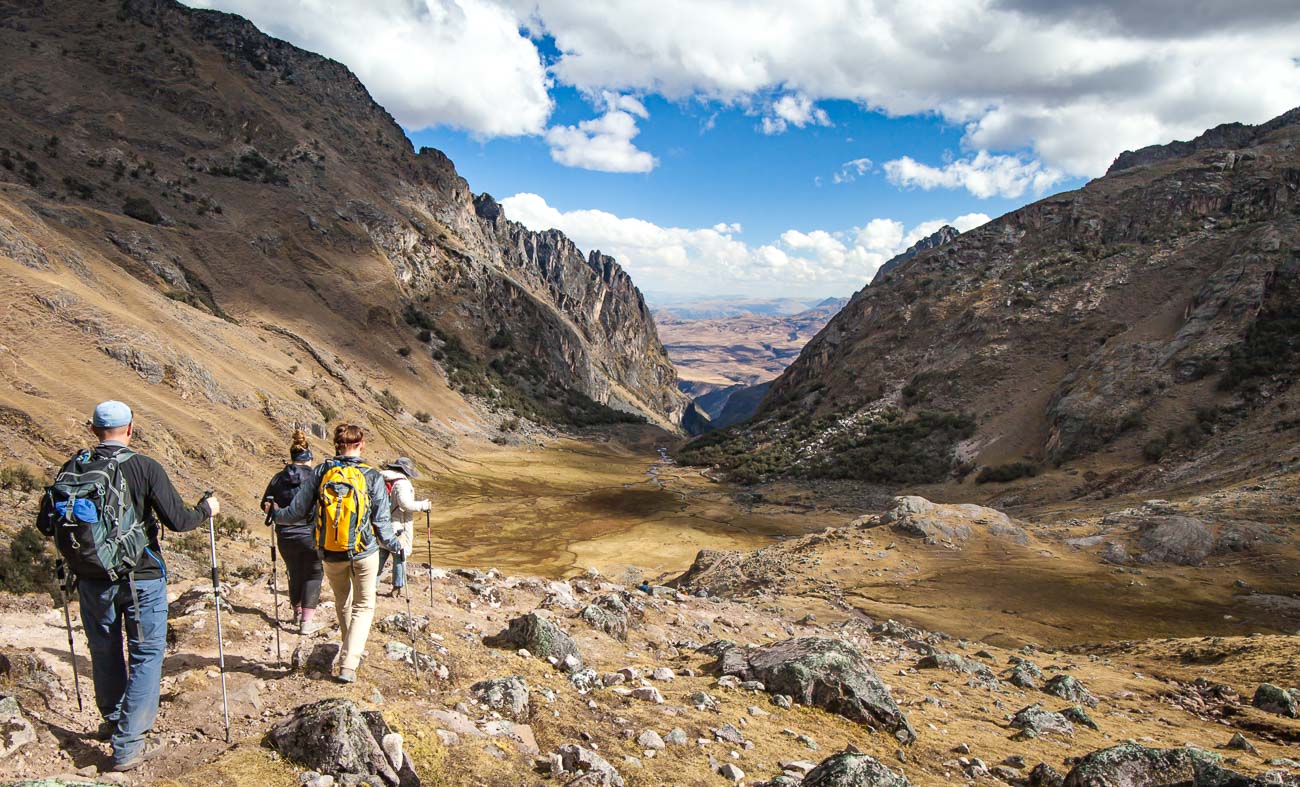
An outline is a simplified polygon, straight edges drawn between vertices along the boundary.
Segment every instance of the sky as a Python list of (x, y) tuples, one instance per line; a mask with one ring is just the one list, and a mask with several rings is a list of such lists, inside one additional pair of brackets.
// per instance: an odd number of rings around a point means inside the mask
[(864, 286), (879, 265), (947, 222), (964, 231), (1041, 197), (1080, 186), (1105, 170), (1121, 151), (1190, 137), (1223, 122), (1260, 123), (1300, 104), (1300, 3), (1290, 0), (803, 0), (190, 0), (189, 4), (245, 15), (266, 32), (349, 65), (416, 144), (445, 150), (475, 191), (492, 193), (510, 217), (534, 229), (560, 228), (585, 250), (598, 249), (619, 259), (651, 301), (691, 296), (825, 297), (847, 295)]

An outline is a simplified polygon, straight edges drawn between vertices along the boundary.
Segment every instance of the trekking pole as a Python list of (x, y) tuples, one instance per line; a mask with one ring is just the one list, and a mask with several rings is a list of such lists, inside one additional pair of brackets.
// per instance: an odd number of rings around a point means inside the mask
[[(270, 543), (272, 566), (272, 585), (276, 623), (275, 628), (276, 650), (277, 663), (283, 665), (281, 649), (280, 621), (278, 599), (278, 571), (277, 554), (274, 529), (272, 529), (270, 536)], [(267, 511), (266, 525), (273, 526), (273, 512)]]
[(434, 602), (433, 589), (432, 545), (431, 540), (431, 523), (430, 512), (426, 509), (426, 544), (428, 552), (428, 564), (429, 570), (428, 575), (429, 581), (428, 585), (429, 591), (429, 602), (432, 607)]
[(419, 658), (419, 654), (416, 642), (415, 628), (415, 624), (411, 609), (411, 600), (408, 586), (403, 587), (402, 591), (406, 600), (408, 633), (411, 639), (413, 663), (416, 676), (418, 679), (420, 674)]
[(59, 559), (56, 570), (61, 599), (64, 609), (70, 657), (74, 679), (74, 684), (77, 697), (79, 712), (84, 710), (76, 659), (74, 640), (67, 594), (67, 578), (71, 575), (65, 572), (65, 562)]
[[(210, 514), (209, 519), (210, 548), (211, 556), (211, 575), (214, 597), (214, 606), (216, 610), (216, 623), (223, 706), (223, 716), (225, 732), (225, 742), (230, 744), (230, 727), (226, 678), (224, 660), (224, 650), (222, 640), (222, 630), (217, 559), (215, 545), (215, 529), (214, 516)], [(201, 499), (205, 500), (213, 495), (213, 490), (206, 491)]]

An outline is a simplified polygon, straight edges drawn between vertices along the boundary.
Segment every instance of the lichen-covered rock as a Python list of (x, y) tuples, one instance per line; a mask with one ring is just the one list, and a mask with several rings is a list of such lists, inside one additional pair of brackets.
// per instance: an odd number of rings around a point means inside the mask
[(1087, 727), (1094, 730), (1100, 730), (1099, 726), (1088, 714), (1081, 705), (1074, 705), (1060, 711), (1061, 715), (1075, 724)]
[(1032, 662), (1022, 659), (1013, 665), (1007, 677), (1008, 682), (1020, 688), (1036, 690), (1044, 676), (1040, 668)]
[(1163, 749), (1151, 748), (1132, 743), (1128, 743), (1092, 752), (1084, 756), (1067, 775), (1063, 787), (1179, 787), (1183, 785), (1198, 787), (1262, 787), (1263, 781), (1224, 769), (1216, 754), (1193, 748)]
[(1084, 704), (1094, 708), (1097, 704), (1097, 700), (1078, 679), (1071, 675), (1065, 674), (1059, 674), (1052, 677), (1044, 687), (1043, 691), (1049, 694), (1072, 702)]
[(494, 637), (485, 638), (484, 643), (494, 647), (524, 648), (536, 657), (551, 661), (559, 668), (572, 673), (581, 668), (582, 656), (575, 642), (553, 621), (535, 611), (510, 620), (507, 628)]
[(994, 509), (968, 504), (949, 505), (937, 504), (918, 496), (895, 497), (895, 507), (881, 517), (881, 524), (890, 524), (895, 531), (923, 539), (930, 544), (946, 542), (959, 546), (970, 539), (976, 530), (982, 530), (995, 537), (1021, 544), (1029, 543), (1029, 535), (1005, 514)]
[(1290, 690), (1265, 682), (1258, 687), (1252, 700), (1252, 705), (1264, 711), (1292, 718), (1300, 718), (1300, 692)]
[[(603, 787), (623, 787), (624, 780), (615, 768), (601, 756), (586, 748), (572, 744), (564, 744), (556, 750), (565, 773), (578, 773), (580, 779), (585, 778), (582, 784)], [(567, 783), (574, 784), (576, 780)]]
[(1214, 534), (1209, 525), (1201, 520), (1183, 516), (1152, 517), (1145, 523), (1138, 541), (1142, 551), (1138, 558), (1141, 563), (1171, 563), (1181, 565), (1198, 565), (1213, 552), (1215, 544)]
[(488, 707), (515, 721), (523, 722), (528, 719), (530, 711), (530, 699), (529, 690), (524, 680), (519, 675), (510, 677), (491, 679), (478, 682), (470, 686), (473, 696)]
[(1032, 769), (1028, 776), (1028, 787), (1063, 787), (1064, 776), (1046, 762), (1041, 762)]
[(905, 777), (894, 773), (880, 762), (866, 754), (851, 752), (845, 752), (830, 756), (807, 774), (802, 783), (806, 787), (909, 787), (910, 783)]
[(409, 787), (420, 784), (407, 760), (403, 768), (394, 768), (380, 742), (391, 732), (378, 713), (363, 714), (350, 699), (332, 698), (300, 706), (293, 711), (291, 718), (273, 727), (267, 734), (267, 743), (286, 758), (310, 769), (339, 778), (360, 776), (395, 787)]
[(908, 720), (863, 654), (847, 642), (836, 639), (809, 637), (785, 640), (756, 648), (731, 648), (721, 655), (718, 665), (722, 673), (762, 682), (768, 693), (788, 695), (804, 705), (816, 706), (858, 722), (892, 732), (901, 742), (908, 744), (915, 740), (915, 733)]
[(594, 628), (620, 641), (627, 641), (632, 610), (626, 600), (617, 593), (607, 593), (595, 598), (592, 602), (582, 609), (578, 616)]
[(35, 731), (31, 724), (24, 716), (16, 699), (11, 696), (0, 695), (0, 758), (7, 758), (24, 746), (35, 741), (36, 737)]
[(1062, 714), (1044, 709), (1041, 705), (1036, 703), (1022, 709), (1014, 714), (1010, 724), (1014, 728), (1037, 735), (1051, 734), (1072, 737), (1074, 732), (1073, 724)]

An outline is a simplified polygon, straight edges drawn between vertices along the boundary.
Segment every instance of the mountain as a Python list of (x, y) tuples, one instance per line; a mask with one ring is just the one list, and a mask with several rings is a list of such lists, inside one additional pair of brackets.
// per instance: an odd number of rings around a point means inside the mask
[(887, 261), (878, 269), (870, 284), (874, 285), (881, 281), (891, 272), (903, 263), (913, 258), (923, 251), (935, 248), (951, 241), (960, 234), (955, 228), (945, 225), (934, 233), (918, 241), (906, 250)]
[(375, 430), (375, 448), (408, 442), (415, 451), (516, 426), (519, 418), (563, 426), (643, 418), (672, 429), (687, 407), (644, 300), (618, 263), (597, 251), (584, 254), (560, 232), (533, 232), (510, 220), (490, 195), (475, 195), (445, 155), (428, 147), (415, 152), (399, 126), (344, 66), (265, 35), (244, 19), (161, 0), (6, 4), (0, 12), (0, 88), (7, 111), (0, 115), (0, 270), (4, 271), (0, 429), (15, 456), (42, 464), (83, 441), (79, 423), (95, 400), (113, 394), (137, 403), (153, 449), (205, 466), (275, 448), (294, 424), (313, 424), (318, 435), (338, 416), (362, 419)]
[(658, 300), (654, 300), (656, 317), (694, 321), (758, 315), (775, 316), (790, 316), (818, 307), (826, 301), (836, 301), (833, 297), (824, 300), (785, 298), (766, 299), (738, 296), (720, 296), (704, 298), (677, 298), (661, 296)]
[(891, 485), (947, 484), (951, 495), (991, 495), (997, 487), (960, 488), (959, 479), (997, 483), (1048, 471), (1025, 485), (1075, 498), (1252, 476), (1276, 466), (1276, 443), (1298, 435), (1300, 398), (1292, 385), (1300, 365), (1300, 114), (1295, 110), (1262, 126), (1203, 136), (1198, 143), (1121, 155), (1111, 173), (1079, 189), (1040, 200), (905, 261), (882, 280), (858, 293), (775, 382), (753, 422), (696, 440), (681, 453), (686, 461), (720, 464), (745, 481), (779, 477), (848, 478)]

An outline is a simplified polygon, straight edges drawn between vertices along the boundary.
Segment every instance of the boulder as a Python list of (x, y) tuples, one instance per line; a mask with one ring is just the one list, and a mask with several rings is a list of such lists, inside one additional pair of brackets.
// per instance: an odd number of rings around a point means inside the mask
[(1151, 517), (1143, 523), (1138, 543), (1143, 552), (1137, 558), (1142, 563), (1171, 563), (1181, 565), (1198, 565), (1213, 552), (1215, 544), (1214, 534), (1210, 526), (1204, 521), (1183, 516)]
[(1044, 677), (1040, 668), (1032, 662), (1022, 659), (1013, 665), (1007, 677), (1008, 682), (1020, 688), (1035, 690), (1039, 688), (1039, 683)]
[(1029, 544), (1029, 535), (1004, 513), (990, 508), (968, 504), (951, 505), (937, 504), (918, 496), (895, 497), (895, 507), (880, 518), (881, 524), (888, 524), (897, 532), (922, 539), (930, 545), (945, 542), (958, 546), (970, 539), (978, 529), (992, 536), (1019, 544)]
[(1264, 711), (1291, 718), (1300, 718), (1300, 692), (1290, 690), (1265, 682), (1258, 687), (1252, 700), (1252, 705)]
[(1097, 706), (1097, 701), (1081, 682), (1072, 675), (1064, 674), (1059, 674), (1054, 676), (1048, 681), (1043, 690), (1049, 694), (1072, 702), (1084, 704), (1093, 707)]
[(910, 783), (905, 777), (896, 774), (877, 760), (865, 754), (853, 752), (845, 752), (828, 757), (807, 774), (802, 783), (803, 787), (909, 787)]
[(503, 678), (491, 679), (478, 682), (471, 686), (471, 694), (486, 706), (517, 722), (522, 722), (528, 719), (530, 711), (530, 701), (529, 690), (523, 679), (517, 676)]
[(1052, 734), (1072, 737), (1074, 730), (1073, 724), (1062, 714), (1046, 710), (1038, 703), (1026, 707), (1015, 713), (1010, 723), (1012, 727), (1037, 736)]
[(556, 749), (564, 772), (579, 774), (579, 778), (568, 782), (569, 785), (579, 784), (603, 787), (624, 787), (625, 782), (615, 768), (601, 756), (586, 748), (572, 744), (565, 744)]
[(1063, 787), (1178, 787), (1185, 784), (1200, 787), (1262, 787), (1263, 781), (1224, 769), (1217, 755), (1195, 748), (1155, 749), (1132, 743), (1127, 743), (1089, 753), (1082, 757), (1065, 778)]
[(594, 628), (620, 641), (627, 641), (629, 625), (629, 607), (620, 596), (614, 593), (608, 593), (597, 597), (579, 612), (578, 617)]
[(425, 616), (409, 615), (403, 612), (397, 612), (381, 619), (376, 627), (382, 632), (392, 634), (408, 634), (412, 632), (418, 633), (426, 630), (430, 624), (429, 618)]
[(533, 655), (552, 662), (559, 668), (573, 673), (582, 667), (582, 657), (576, 643), (553, 621), (535, 611), (510, 620), (508, 628), (492, 638), (485, 638), (484, 643), (493, 647), (524, 648)]
[(905, 745), (915, 740), (915, 733), (908, 720), (863, 654), (846, 641), (828, 638), (809, 637), (790, 639), (756, 648), (730, 648), (719, 657), (718, 668), (725, 675), (736, 675), (746, 680), (761, 681), (768, 693), (788, 695), (801, 704), (819, 707), (854, 721), (891, 731)]
[(267, 734), (266, 742), (284, 757), (303, 766), (346, 782), (349, 777), (362, 777), (394, 787), (412, 787), (420, 784), (406, 757), (401, 768), (394, 768), (380, 742), (391, 732), (378, 713), (363, 714), (350, 699), (332, 698), (300, 706), (293, 711), (291, 718), (273, 727)]
[(36, 733), (30, 722), (25, 718), (17, 701), (14, 697), (0, 694), (0, 759), (8, 758), (24, 746), (36, 741)]

